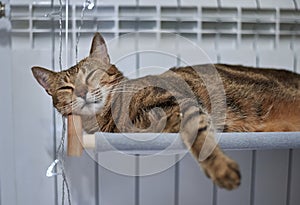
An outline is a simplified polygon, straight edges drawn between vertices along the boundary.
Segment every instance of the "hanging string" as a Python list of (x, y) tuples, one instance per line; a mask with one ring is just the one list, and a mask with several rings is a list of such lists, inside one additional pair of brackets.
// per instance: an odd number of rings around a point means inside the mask
[[(65, 172), (64, 166), (65, 152), (64, 148), (65, 146), (66, 126), (66, 121), (65, 117), (62, 116), (62, 133), (60, 143), (56, 152), (56, 158), (47, 169), (46, 176), (49, 177), (60, 175), (62, 176), (62, 203), (60, 204), (64, 205), (65, 199), (65, 191), (67, 191), (67, 194), (68, 204), (71, 205), (71, 198), (69, 186)], [(62, 25), (63, 15), (62, 11), (63, 7), (62, 0), (59, 0), (59, 6), (60, 4), (59, 11), (57, 12), (53, 12), (49, 14), (44, 15), (46, 16), (55, 15), (59, 14), (59, 62), (59, 68), (61, 72), (63, 70), (62, 61), (62, 49), (63, 41), (62, 30), (63, 32)], [(61, 172), (53, 172), (57, 164)], [(69, 5), (64, 5), (67, 6)]]
[[(61, 161), (60, 166), (62, 177), (62, 205), (64, 205), (65, 197), (65, 189), (66, 187), (67, 191), (68, 204), (71, 205), (71, 199), (69, 187), (65, 172), (64, 165), (65, 152), (64, 151), (65, 144), (66, 128), (66, 120), (64, 116), (62, 116), (62, 134), (60, 144), (57, 151), (57, 158)], [(62, 10), (62, 0), (59, 0), (60, 7), (59, 26), (60, 29), (59, 34), (60, 41), (59, 54), (59, 61), (60, 71), (64, 70), (63, 69), (62, 64), (62, 46), (63, 42), (62, 29), (62, 21), (63, 17)], [(69, 5), (65, 5), (66, 7)], [(68, 15), (67, 12), (66, 15)]]
[(78, 62), (78, 46), (80, 38), (82, 25), (83, 25), (84, 13), (85, 15), (86, 7), (89, 11), (90, 10), (94, 8), (94, 1), (92, 0), (85, 0), (83, 4), (83, 7), (81, 11), (80, 20), (80, 25), (79, 25), (76, 37), (77, 38), (76, 40), (75, 55), (75, 59), (77, 65)]
[(59, 8), (59, 40), (60, 38), (59, 47), (59, 66), (61, 72), (62, 70), (62, 43), (63, 45), (62, 40), (62, 17), (63, 19), (62, 14), (62, 0), (59, 0), (60, 7)]

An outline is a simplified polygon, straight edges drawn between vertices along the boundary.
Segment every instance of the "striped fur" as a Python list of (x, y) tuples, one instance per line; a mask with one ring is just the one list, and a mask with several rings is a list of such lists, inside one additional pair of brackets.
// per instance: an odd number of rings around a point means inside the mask
[[(180, 132), (183, 141), (209, 177), (218, 185), (227, 189), (235, 189), (240, 183), (240, 175), (238, 165), (221, 151), (214, 138), (216, 130), (222, 129), (227, 132), (286, 131), (300, 131), (300, 75), (291, 72), (282, 70), (252, 68), (235, 65), (218, 64), (214, 65), (202, 65), (174, 68), (160, 75), (129, 80), (110, 62), (105, 43), (100, 34), (96, 33), (94, 37), (89, 57), (85, 58), (81, 62), (65, 71), (56, 73), (43, 68), (37, 67), (32, 68), (33, 74), (38, 81), (53, 98), (53, 104), (62, 115), (77, 114), (82, 116), (84, 130), (90, 134), (98, 131), (107, 132)], [(223, 100), (224, 108), (218, 106)], [(217, 83), (215, 72), (221, 84)], [(219, 115), (224, 116), (224, 120), (218, 118)], [(216, 116), (212, 113), (217, 109)], [(222, 96), (222, 86), (225, 91)], [(209, 82), (210, 89), (206, 88)]]

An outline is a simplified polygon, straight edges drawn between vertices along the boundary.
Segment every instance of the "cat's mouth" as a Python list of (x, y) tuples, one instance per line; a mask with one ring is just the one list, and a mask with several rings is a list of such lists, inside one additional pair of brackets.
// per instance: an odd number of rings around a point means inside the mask
[(104, 88), (101, 89), (103, 90), (97, 90), (91, 93), (89, 92), (85, 94), (87, 95), (76, 96), (75, 101), (75, 102), (73, 105), (73, 113), (75, 113), (81, 115), (85, 115), (92, 116), (101, 112), (102, 109), (105, 105), (106, 100), (106, 96)]

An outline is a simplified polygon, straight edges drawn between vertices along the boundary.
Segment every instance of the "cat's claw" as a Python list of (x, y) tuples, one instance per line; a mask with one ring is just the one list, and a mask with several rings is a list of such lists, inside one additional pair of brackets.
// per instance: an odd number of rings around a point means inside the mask
[(236, 188), (240, 185), (241, 177), (238, 164), (229, 158), (225, 156), (221, 156), (223, 157), (216, 157), (212, 163), (202, 163), (202, 166), (206, 175), (210, 178), (211, 178), (214, 183), (220, 187), (229, 190), (235, 189)]

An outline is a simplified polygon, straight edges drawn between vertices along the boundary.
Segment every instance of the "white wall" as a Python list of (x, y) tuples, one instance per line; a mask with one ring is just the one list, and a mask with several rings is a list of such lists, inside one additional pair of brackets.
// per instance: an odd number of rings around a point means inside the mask
[[(0, 100), (1, 98), (0, 108), (0, 148), (0, 204), (16, 204), (16, 184), (15, 171), (16, 173), (15, 164), (15, 157), (13, 127), (13, 117), (12, 94), (13, 94), (12, 89), (11, 55), (9, 47), (9, 41), (5, 42), (7, 43), (2, 42), (0, 48), (0, 52), (2, 67), (1, 65), (0, 86)], [(1, 26), (0, 31), (1, 38), (9, 40), (9, 34), (6, 29), (8, 29), (9, 22), (5, 20), (0, 19)]]

